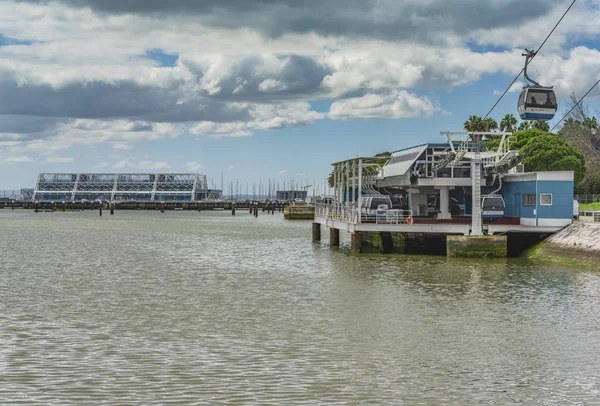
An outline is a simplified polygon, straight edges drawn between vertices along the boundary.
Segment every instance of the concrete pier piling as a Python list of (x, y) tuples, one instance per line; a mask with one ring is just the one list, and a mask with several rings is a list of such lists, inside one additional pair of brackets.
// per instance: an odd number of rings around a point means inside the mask
[(507, 258), (507, 236), (469, 236), (449, 235), (446, 237), (447, 253), (447, 257), (476, 258)]
[(340, 243), (340, 229), (330, 228), (330, 246), (333, 247), (339, 247)]
[(313, 222), (312, 225), (312, 241), (315, 242), (320, 242), (321, 240), (321, 224), (319, 223)]
[(361, 233), (357, 232), (355, 232), (351, 234), (351, 253), (354, 254), (358, 254), (362, 252), (362, 237)]

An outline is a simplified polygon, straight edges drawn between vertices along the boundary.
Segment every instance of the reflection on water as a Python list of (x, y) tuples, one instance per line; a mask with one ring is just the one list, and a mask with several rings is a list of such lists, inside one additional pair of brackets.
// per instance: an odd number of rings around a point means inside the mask
[(518, 260), (480, 261), (411, 256), (356, 256), (310, 243), (310, 222), (284, 222), (280, 214), (255, 218), (240, 211), (235, 218), (224, 212), (119, 212), (114, 216), (97, 217), (97, 213), (34, 213), (0, 211), (0, 403), (33, 404), (359, 404), (368, 403), (391, 404), (570, 404), (593, 403), (600, 399), (600, 311), (600, 274), (553, 265), (538, 265)]

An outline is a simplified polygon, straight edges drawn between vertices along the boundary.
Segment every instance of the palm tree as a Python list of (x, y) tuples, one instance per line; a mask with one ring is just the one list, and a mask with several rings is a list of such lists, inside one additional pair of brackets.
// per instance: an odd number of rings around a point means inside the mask
[(468, 117), (470, 118), (464, 123), (464, 129), (469, 132), (488, 132), (498, 129), (498, 123), (493, 118), (489, 118), (483, 119), (479, 116), (473, 116)]
[(485, 132), (486, 130), (486, 125), (483, 119), (479, 116), (472, 115), (469, 118), (464, 124), (464, 129), (469, 132)]
[(527, 120), (524, 120), (519, 124), (518, 131), (523, 131), (532, 128), (532, 122)]
[(533, 124), (533, 128), (535, 128), (545, 132), (549, 132), (550, 131), (550, 127), (548, 123), (546, 121), (540, 120), (535, 120), (535, 121)]
[(498, 129), (498, 125), (497, 121), (491, 118), (487, 118), (483, 120), (485, 124), (485, 132), (489, 132)]
[(587, 128), (591, 130), (595, 130), (598, 129), (598, 123), (596, 117), (586, 117), (583, 121), (583, 125)]
[(506, 114), (502, 119), (499, 126), (500, 130), (500, 131), (513, 132), (516, 130), (517, 126), (517, 119), (511, 114)]

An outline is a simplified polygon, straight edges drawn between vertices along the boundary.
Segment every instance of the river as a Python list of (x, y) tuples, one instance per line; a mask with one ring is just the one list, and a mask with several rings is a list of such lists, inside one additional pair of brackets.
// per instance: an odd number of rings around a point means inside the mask
[(409, 256), (351, 256), (344, 248), (331, 250), (325, 238), (321, 245), (312, 244), (310, 222), (284, 222), (281, 214), (253, 217), (240, 210), (234, 218), (227, 212), (191, 212), (117, 211), (115, 217), (95, 212), (39, 213), (4, 210), (0, 214), (0, 403), (29, 405), (270, 404), (457, 404), (593, 404), (600, 402), (600, 271), (518, 260), (448, 260), (443, 257)]

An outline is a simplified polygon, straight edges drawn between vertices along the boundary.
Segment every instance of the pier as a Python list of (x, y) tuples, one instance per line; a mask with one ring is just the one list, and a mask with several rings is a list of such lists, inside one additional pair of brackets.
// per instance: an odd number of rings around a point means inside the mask
[(263, 212), (283, 212), (285, 207), (290, 204), (285, 202), (251, 201), (150, 201), (114, 201), (110, 202), (84, 201), (34, 201), (13, 200), (9, 201), (0, 201), (0, 209), (23, 209), (43, 211), (66, 211), (99, 210), (98, 208), (118, 210), (190, 210), (194, 211), (217, 210), (244, 210), (253, 211), (256, 209)]
[[(413, 247), (421, 247), (420, 253), (444, 253), (450, 257), (507, 257), (512, 245), (524, 246), (531, 245), (571, 224), (573, 220), (573, 172), (523, 172), (520, 153), (509, 149), (511, 133), (489, 133), (502, 137), (497, 151), (488, 151), (481, 141), (486, 133), (442, 132), (447, 138), (447, 143), (427, 144), (396, 151), (388, 157), (358, 157), (333, 163), (334, 202), (316, 205), (313, 229), (313, 241), (320, 241), (322, 227), (330, 228), (331, 246), (339, 246), (339, 230), (351, 233), (351, 252), (414, 253)], [(451, 135), (461, 134), (463, 140), (452, 140)]]

